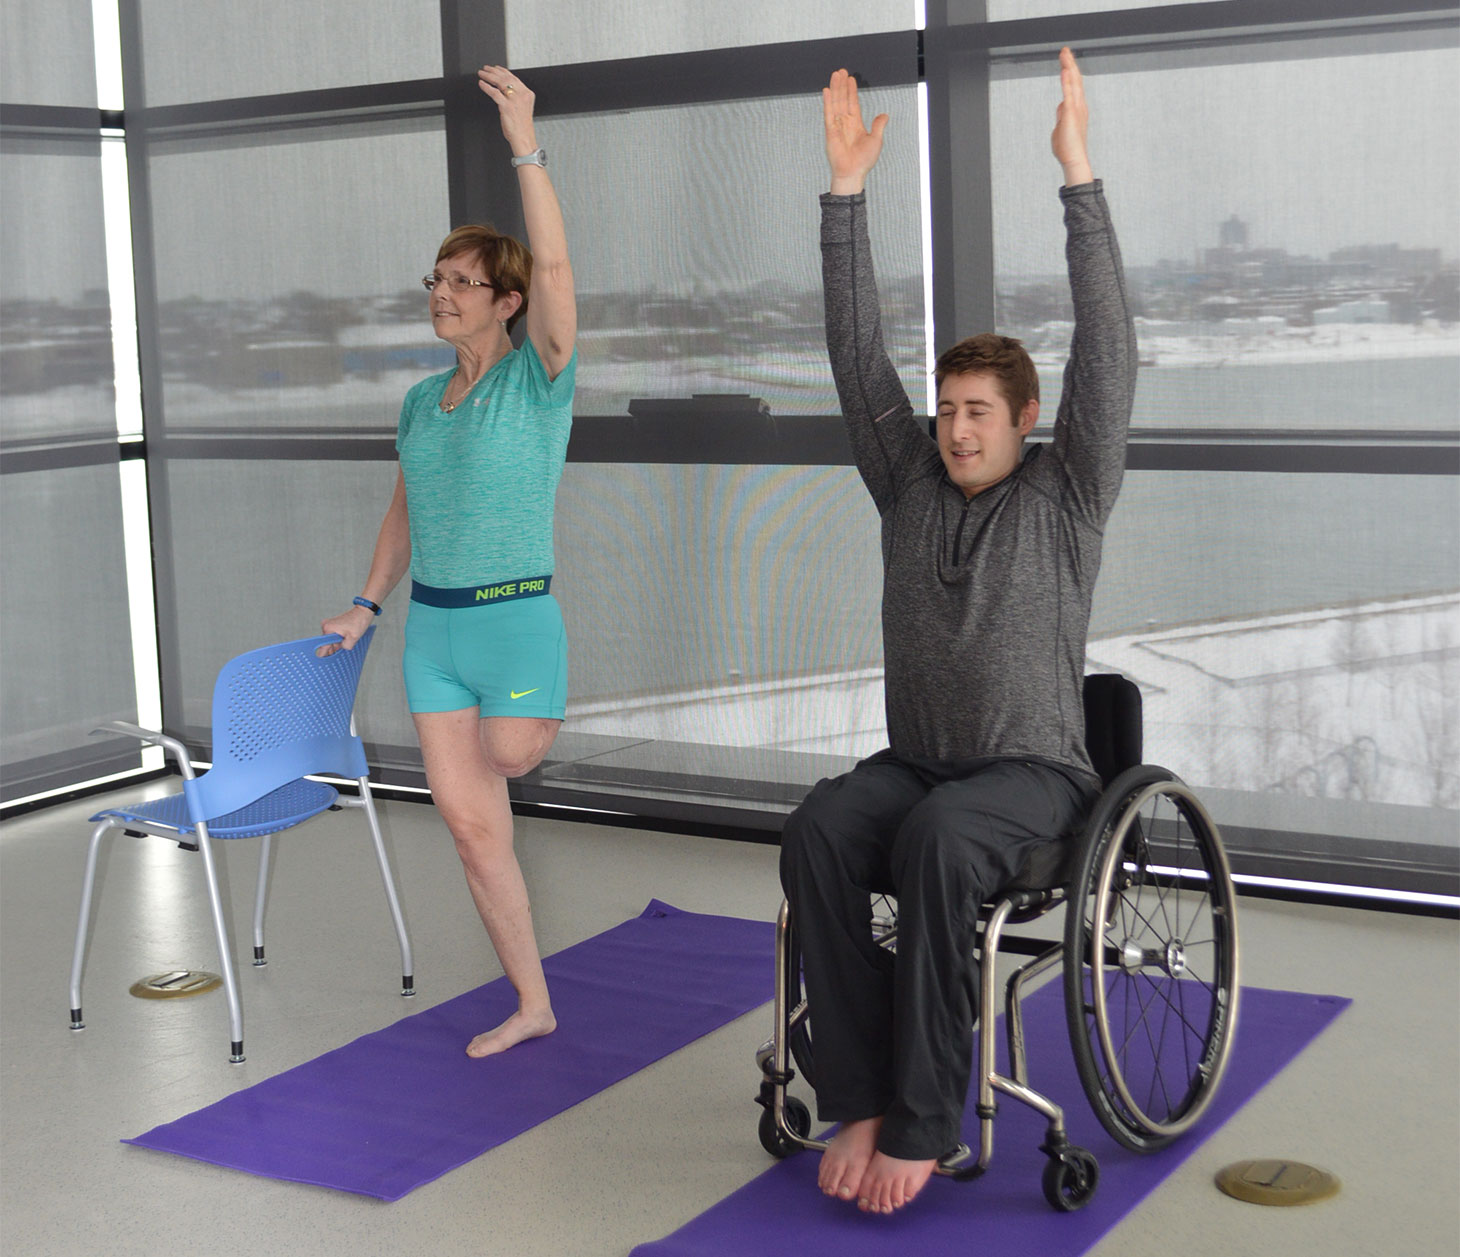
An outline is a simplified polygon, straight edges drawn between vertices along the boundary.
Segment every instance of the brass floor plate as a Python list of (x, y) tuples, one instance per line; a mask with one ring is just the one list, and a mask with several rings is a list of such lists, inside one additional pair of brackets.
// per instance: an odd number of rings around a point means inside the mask
[(205, 993), (222, 985), (222, 978), (217, 974), (203, 971), (175, 970), (149, 976), (138, 980), (128, 989), (133, 996), (146, 999), (162, 999), (188, 997)]
[(1258, 1159), (1235, 1163), (1224, 1168), (1215, 1175), (1217, 1185), (1223, 1192), (1235, 1198), (1253, 1203), (1274, 1206), (1289, 1206), (1311, 1203), (1332, 1197), (1339, 1191), (1340, 1183), (1337, 1177), (1327, 1171), (1300, 1162), (1278, 1159)]

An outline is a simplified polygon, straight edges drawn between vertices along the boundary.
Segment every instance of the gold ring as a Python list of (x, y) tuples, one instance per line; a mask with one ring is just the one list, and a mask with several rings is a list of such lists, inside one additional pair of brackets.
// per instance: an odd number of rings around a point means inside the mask
[(510, 95), (514, 94), (515, 89), (511, 85), (507, 85), (502, 89), (505, 95)]

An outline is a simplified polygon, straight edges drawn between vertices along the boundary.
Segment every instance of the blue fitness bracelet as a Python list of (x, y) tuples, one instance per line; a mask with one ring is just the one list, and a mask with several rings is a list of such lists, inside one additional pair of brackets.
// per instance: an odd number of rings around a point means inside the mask
[(354, 605), (370, 609), (376, 617), (382, 615), (382, 607), (378, 604), (361, 596), (356, 596), (353, 600)]

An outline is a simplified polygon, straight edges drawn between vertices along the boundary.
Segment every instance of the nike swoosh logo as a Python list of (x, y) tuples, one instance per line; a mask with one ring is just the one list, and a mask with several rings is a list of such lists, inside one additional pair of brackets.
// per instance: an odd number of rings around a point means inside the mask
[(514, 691), (510, 691), (510, 695), (513, 700), (515, 700), (533, 693), (538, 692), (539, 687), (521, 692)]

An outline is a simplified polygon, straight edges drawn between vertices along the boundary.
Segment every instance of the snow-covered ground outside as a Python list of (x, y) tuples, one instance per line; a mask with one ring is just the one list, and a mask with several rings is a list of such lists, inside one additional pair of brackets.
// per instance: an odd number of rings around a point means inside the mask
[[(631, 397), (685, 397), (692, 393), (744, 392), (767, 399), (774, 413), (835, 413), (835, 396), (820, 335), (779, 341), (754, 354), (676, 354), (657, 358), (654, 337), (640, 329), (582, 329), (579, 340), (580, 362), (576, 408), (578, 415), (621, 413)], [(1460, 324), (1326, 324), (1292, 328), (1277, 320), (1231, 320), (1231, 324), (1179, 325), (1136, 319), (1143, 369), (1396, 361), (1460, 358)], [(370, 371), (346, 371), (342, 379), (327, 383), (232, 389), (176, 377), (166, 380), (165, 401), (168, 425), (183, 428), (238, 426), (253, 429), (367, 428), (394, 425), (404, 393), (431, 370), (415, 364)], [(80, 415), (103, 419), (113, 407), (112, 391), (108, 385), (74, 385), (5, 397), (6, 435), (22, 437), (75, 430)], [(348, 329), (340, 344), (392, 345), (430, 354), (443, 348), (412, 324), (372, 324)], [(1055, 374), (1064, 364), (1072, 323), (1041, 324), (1036, 337), (1058, 347), (1033, 351), (1034, 361), (1045, 373)], [(636, 330), (644, 342), (630, 359), (602, 349)], [(911, 366), (902, 375), (916, 405), (923, 405), (923, 383)], [(920, 351), (910, 344), (893, 353), (894, 362), (913, 364)], [(1442, 416), (1437, 426), (1452, 426)]]
[[(1460, 592), (1310, 612), (1167, 628), (1092, 640), (1088, 652), (1089, 671), (1118, 671), (1138, 682), (1144, 699), (1145, 758), (1173, 770), (1194, 786), (1460, 809)], [(595, 704), (570, 704), (567, 725), (574, 733), (855, 756), (868, 755), (886, 744), (881, 669), (868, 669), (750, 685), (718, 687)]]

